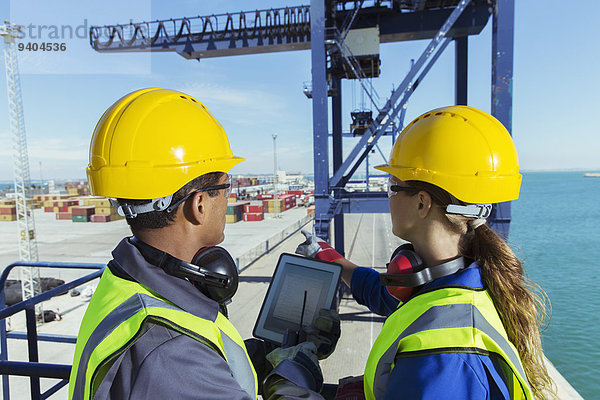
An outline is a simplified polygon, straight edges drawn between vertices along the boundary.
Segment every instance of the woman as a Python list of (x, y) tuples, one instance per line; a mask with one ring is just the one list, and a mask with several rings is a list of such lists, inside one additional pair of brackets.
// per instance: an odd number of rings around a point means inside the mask
[(538, 327), (545, 317), (544, 302), (534, 291), (540, 288), (525, 278), (521, 263), (506, 243), (485, 224), (492, 204), (517, 199), (521, 182), (516, 151), (510, 135), (500, 122), (488, 114), (470, 107), (451, 106), (426, 113), (412, 121), (397, 138), (388, 164), (376, 168), (391, 174), (388, 188), (389, 204), (394, 234), (411, 243), (398, 250), (388, 266), (388, 274), (378, 274), (375, 270), (359, 267), (344, 258), (323, 242), (310, 256), (342, 264), (343, 278), (350, 286), (355, 299), (378, 314), (389, 315), (370, 353), (365, 370), (364, 387), (367, 399), (522, 399), (545, 398), (551, 391), (552, 382), (545, 368)]

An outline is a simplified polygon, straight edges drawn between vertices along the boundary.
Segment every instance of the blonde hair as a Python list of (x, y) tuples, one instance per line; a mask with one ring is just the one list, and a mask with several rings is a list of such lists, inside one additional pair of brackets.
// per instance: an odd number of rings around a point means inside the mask
[[(463, 233), (459, 242), (460, 255), (473, 260), (481, 267), (484, 283), (492, 299), (509, 338), (518, 351), (525, 373), (535, 397), (541, 399), (556, 395), (554, 385), (545, 365), (540, 336), (540, 328), (547, 321), (548, 314), (546, 304), (550, 310), (549, 298), (540, 286), (528, 279), (524, 272), (523, 265), (506, 242), (491, 229), (480, 221), (457, 215), (444, 214), (449, 228), (454, 232)], [(456, 202), (451, 195), (439, 187), (421, 181), (406, 181), (409, 186), (421, 188), (430, 194), (435, 203), (443, 207)]]

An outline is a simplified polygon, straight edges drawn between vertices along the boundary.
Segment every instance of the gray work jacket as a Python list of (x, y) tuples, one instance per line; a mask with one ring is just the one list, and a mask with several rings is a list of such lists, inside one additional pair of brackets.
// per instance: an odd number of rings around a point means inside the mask
[[(212, 349), (200, 342), (160, 324), (148, 322), (143, 327), (143, 334), (123, 353), (115, 361), (100, 384), (94, 399), (123, 399), (138, 400), (154, 398), (159, 399), (250, 399), (249, 395), (234, 378), (228, 363)], [(113, 259), (108, 266), (113, 274), (121, 278), (131, 280), (139, 283), (167, 299), (185, 311), (204, 319), (215, 321), (219, 308), (218, 303), (208, 298), (186, 280), (169, 275), (146, 259), (129, 239), (125, 237), (112, 252)], [(288, 382), (271, 393), (270, 399), (284, 398), (323, 399), (318, 394)], [(294, 393), (289, 395), (291, 387)]]

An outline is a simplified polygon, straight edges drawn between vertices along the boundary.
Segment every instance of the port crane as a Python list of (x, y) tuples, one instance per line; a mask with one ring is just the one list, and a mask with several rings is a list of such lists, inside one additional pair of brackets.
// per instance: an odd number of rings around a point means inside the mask
[[(428, 72), (452, 41), (455, 48), (455, 104), (467, 104), (468, 36), (479, 34), (492, 16), (492, 30), (491, 113), (512, 131), (512, 91), (514, 0), (311, 0), (310, 5), (115, 25), (90, 27), (90, 46), (98, 52), (174, 52), (187, 59), (193, 59), (311, 49), (312, 79), (310, 86), (305, 86), (304, 92), (312, 101), (315, 192), (315, 229), (318, 236), (328, 240), (331, 221), (335, 224), (335, 249), (344, 254), (343, 213), (387, 212), (387, 196), (380, 192), (349, 192), (344, 187), (383, 135), (394, 134), (401, 127), (408, 100)], [(360, 47), (351, 46), (351, 37), (363, 34), (363, 41), (381, 43), (429, 39), (429, 44), (382, 106), (373, 97), (369, 79), (380, 75), (380, 55), (362, 51)], [(342, 130), (342, 79), (356, 79), (368, 95), (376, 111), (374, 116), (366, 119), (368, 126), (345, 159), (342, 153), (342, 138), (348, 135)], [(489, 223), (502, 236), (507, 238), (510, 221), (510, 203), (495, 204)], [(331, 97), (333, 173), (329, 174), (329, 97)]]
[[(0, 25), (0, 34), (4, 39), (5, 45), (4, 50), (10, 126), (13, 145), (14, 189), (16, 206), (19, 258), (23, 261), (38, 261), (37, 242), (35, 236), (35, 225), (32, 201), (30, 194), (31, 188), (29, 163), (20, 81), (17, 56), (15, 52), (15, 41), (23, 37), (22, 26), (5, 21), (4, 25)], [(30, 299), (41, 292), (39, 267), (21, 267), (20, 274), (23, 300)], [(41, 308), (36, 306), (36, 315), (41, 315)]]

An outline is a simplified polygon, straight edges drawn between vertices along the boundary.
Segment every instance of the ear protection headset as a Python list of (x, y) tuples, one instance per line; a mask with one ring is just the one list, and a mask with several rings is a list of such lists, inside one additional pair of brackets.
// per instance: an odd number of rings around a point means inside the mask
[(380, 274), (380, 281), (387, 289), (390, 294), (401, 301), (406, 302), (413, 294), (415, 288), (421, 286), (434, 280), (443, 277), (453, 274), (466, 266), (466, 261), (463, 256), (441, 264), (426, 268), (422, 260), (414, 250), (412, 245), (408, 243), (397, 248), (392, 255), (390, 262), (387, 265), (387, 274)]
[(144, 257), (151, 263), (162, 269), (168, 274), (176, 277), (188, 279), (201, 292), (209, 298), (221, 304), (227, 304), (236, 292), (238, 287), (239, 279), (237, 267), (231, 255), (223, 248), (218, 246), (206, 247), (199, 250), (193, 258), (191, 264), (147, 244), (132, 236), (131, 241), (140, 251)]

